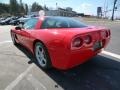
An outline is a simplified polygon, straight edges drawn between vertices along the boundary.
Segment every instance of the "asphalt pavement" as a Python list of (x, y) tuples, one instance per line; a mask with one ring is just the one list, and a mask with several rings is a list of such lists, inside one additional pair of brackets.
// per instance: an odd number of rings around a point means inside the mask
[(65, 71), (58, 70), (54, 69), (54, 68), (47, 71), (44, 71), (36, 65), (38, 64), (32, 61), (34, 61), (34, 57), (32, 55), (28, 50), (23, 47), (19, 45), (18, 46), (14, 46), (11, 41), (10, 32), (9, 34), (10, 29), (14, 26), (0, 26), (0, 90), (120, 90), (120, 42), (119, 38), (120, 34), (120, 22), (102, 21), (84, 21), (88, 24), (94, 25), (107, 27), (111, 29), (111, 31), (112, 35), (111, 40), (108, 46), (105, 50), (106, 51), (91, 59), (87, 62), (83, 64), (69, 70)]

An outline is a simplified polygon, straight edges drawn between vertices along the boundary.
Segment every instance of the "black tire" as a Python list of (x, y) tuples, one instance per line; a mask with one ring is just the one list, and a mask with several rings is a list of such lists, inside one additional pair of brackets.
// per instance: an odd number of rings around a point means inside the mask
[[(38, 66), (40, 66), (42, 69), (45, 69), (45, 70), (50, 69), (52, 67), (51, 60), (50, 60), (49, 54), (46, 47), (41, 42), (36, 42), (34, 47), (34, 56), (35, 56)], [(39, 51), (44, 53), (39, 53), (40, 55), (38, 55), (38, 49), (37, 48), (39, 47)], [(42, 54), (42, 58), (44, 57), (44, 60), (42, 61), (42, 59), (40, 59), (41, 58), (41, 54)], [(44, 66), (40, 62), (43, 62), (44, 63)], [(39, 56), (39, 59), (38, 59), (38, 56)], [(46, 60), (45, 62), (44, 60)], [(37, 55), (38, 55), (38, 56)], [(40, 61), (41, 60), (41, 61)], [(44, 62), (43, 61), (44, 61)]]

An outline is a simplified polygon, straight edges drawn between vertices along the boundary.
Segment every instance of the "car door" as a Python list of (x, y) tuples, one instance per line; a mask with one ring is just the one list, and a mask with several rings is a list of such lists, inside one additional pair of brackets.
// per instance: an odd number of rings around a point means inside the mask
[(18, 34), (19, 32), (18, 37), (18, 38), (20, 42), (20, 43), (29, 48), (30, 47), (31, 39), (30, 40), (31, 36), (30, 32), (34, 30), (35, 30), (35, 26), (38, 20), (37, 18), (32, 18), (26, 22), (23, 26), (23, 29), (19, 30)]
[(27, 46), (27, 41), (29, 40), (30, 34), (24, 29), (17, 31), (18, 35), (17, 33), (17, 38), (21, 44), (22, 44), (26, 46)]

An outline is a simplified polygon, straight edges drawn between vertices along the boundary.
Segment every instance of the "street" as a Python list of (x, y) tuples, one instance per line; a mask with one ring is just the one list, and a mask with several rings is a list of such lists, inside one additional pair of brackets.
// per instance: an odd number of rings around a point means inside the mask
[(115, 22), (107, 21), (83, 21), (90, 25), (103, 26), (111, 29), (111, 40), (107, 48), (100, 54), (83, 64), (71, 69), (66, 71), (58, 70), (54, 69), (54, 68), (47, 71), (44, 71), (36, 65), (38, 64), (34, 62), (34, 58), (30, 52), (22, 46), (21, 45), (15, 46), (13, 44), (11, 40), (10, 33), (10, 29), (14, 26), (0, 26), (0, 90), (120, 90), (120, 39), (119, 41), (120, 35), (120, 21), (113, 21)]

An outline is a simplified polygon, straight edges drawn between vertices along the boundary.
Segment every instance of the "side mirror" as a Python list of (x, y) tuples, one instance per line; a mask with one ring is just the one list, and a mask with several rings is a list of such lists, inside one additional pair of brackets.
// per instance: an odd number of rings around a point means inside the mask
[(17, 26), (16, 28), (15, 26), (15, 30), (22, 30), (22, 28)]

